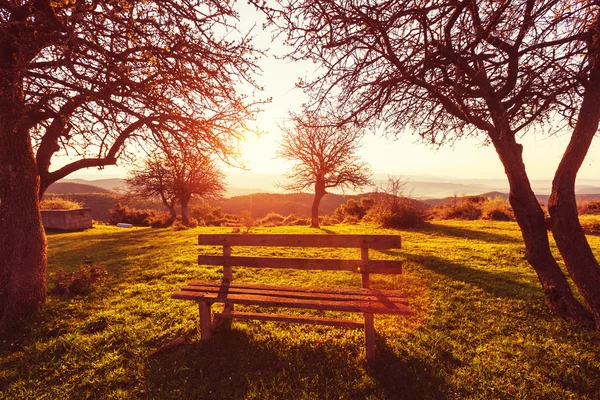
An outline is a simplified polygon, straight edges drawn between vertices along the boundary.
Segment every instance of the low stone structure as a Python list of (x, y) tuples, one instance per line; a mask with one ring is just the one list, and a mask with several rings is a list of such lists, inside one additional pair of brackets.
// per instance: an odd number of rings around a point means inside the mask
[(41, 210), (42, 221), (45, 229), (52, 229), (68, 231), (82, 230), (93, 227), (92, 226), (91, 208), (80, 208), (82, 209), (66, 210)]

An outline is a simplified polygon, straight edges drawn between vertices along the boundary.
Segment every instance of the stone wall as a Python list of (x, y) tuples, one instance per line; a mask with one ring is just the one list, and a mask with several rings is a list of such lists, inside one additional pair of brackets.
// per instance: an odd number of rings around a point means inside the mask
[(52, 229), (68, 231), (81, 230), (93, 227), (92, 226), (91, 208), (83, 208), (79, 209), (69, 210), (41, 210), (42, 219), (43, 225), (45, 229)]

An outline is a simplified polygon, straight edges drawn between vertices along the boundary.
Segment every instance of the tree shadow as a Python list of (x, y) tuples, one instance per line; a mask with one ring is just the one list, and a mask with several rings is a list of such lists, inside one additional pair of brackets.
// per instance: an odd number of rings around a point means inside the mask
[(421, 255), (407, 254), (400, 252), (395, 252), (396, 255), (413, 262), (428, 270), (445, 276), (453, 280), (462, 282), (479, 288), (492, 295), (499, 298), (510, 298), (527, 300), (531, 298), (531, 294), (540, 292), (540, 288), (534, 280), (530, 283), (519, 280), (515, 280), (520, 276), (516, 271), (504, 272), (497, 271), (493, 272), (471, 267), (466, 265), (453, 262), (447, 259), (431, 255)]
[[(396, 399), (443, 398), (448, 386), (443, 377), (419, 360), (404, 352), (399, 354), (387, 346), (383, 338), (377, 336), (377, 360), (368, 366), (364, 361), (362, 341), (350, 344), (345, 341), (332, 341), (301, 343), (273, 335), (254, 337), (236, 329), (220, 329), (210, 342), (195, 341), (149, 361), (150, 370), (146, 377), (146, 393), (171, 393), (173, 398), (232, 399), (259, 398), (338, 398), (343, 397), (361, 399), (370, 397)], [(265, 325), (260, 329), (270, 329)]]
[(450, 226), (433, 224), (424, 224), (418, 231), (455, 237), (472, 240), (476, 240), (501, 244), (518, 244), (523, 243), (522, 237), (517, 238), (506, 235), (496, 234), (497, 233), (484, 232), (480, 230), (473, 230), (465, 228), (454, 227)]

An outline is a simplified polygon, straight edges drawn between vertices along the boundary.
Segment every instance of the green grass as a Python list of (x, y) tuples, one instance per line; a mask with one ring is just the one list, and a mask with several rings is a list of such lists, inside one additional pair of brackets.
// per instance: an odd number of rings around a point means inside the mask
[[(101, 226), (79, 233), (49, 234), (49, 274), (62, 267), (74, 270), (87, 259), (107, 269), (109, 274), (89, 296), (69, 298), (50, 296), (39, 315), (25, 322), (22, 327), (4, 333), (0, 340), (0, 398), (14, 399), (53, 398), (250, 399), (377, 399), (506, 398), (535, 399), (600, 398), (600, 335), (554, 318), (547, 310), (536, 275), (523, 258), (524, 250), (516, 223), (480, 221), (470, 222), (440, 221), (418, 230), (402, 231), (403, 250), (371, 253), (374, 258), (398, 258), (407, 260), (402, 276), (373, 275), (373, 287), (403, 289), (408, 295), (415, 314), (410, 317), (376, 316), (378, 361), (370, 367), (364, 362), (363, 331), (301, 325), (235, 321), (230, 331), (221, 329), (209, 343), (200, 343), (197, 330), (198, 310), (192, 302), (171, 300), (169, 295), (191, 279), (219, 279), (220, 268), (195, 265), (197, 252), (218, 253), (219, 248), (195, 246), (195, 236), (201, 232), (230, 232), (231, 228), (200, 228), (185, 230), (139, 228), (130, 230)], [(344, 273), (237, 269), (233, 278), (240, 281), (312, 286), (360, 286), (358, 274)], [(324, 229), (338, 233), (392, 233), (396, 231), (359, 226), (339, 225)], [(357, 250), (335, 252), (311, 249), (296, 254), (323, 257), (360, 257)], [(186, 336), (189, 342), (149, 360), (147, 355), (178, 336)], [(254, 228), (254, 232), (285, 233), (315, 232), (309, 227), (281, 227), (277, 228)], [(235, 254), (289, 255), (279, 248), (240, 249)], [(600, 259), (600, 236), (589, 236), (590, 244)]]

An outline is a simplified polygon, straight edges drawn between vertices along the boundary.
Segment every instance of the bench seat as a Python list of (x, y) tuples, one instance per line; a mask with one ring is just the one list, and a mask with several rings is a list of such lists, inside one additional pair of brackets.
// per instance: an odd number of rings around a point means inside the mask
[(181, 290), (172, 294), (172, 298), (184, 300), (194, 300), (198, 302), (215, 303), (215, 302), (248, 305), (253, 305), (273, 307), (298, 308), (350, 312), (407, 315), (412, 314), (405, 295), (401, 291), (381, 290), (376, 289), (310, 288), (265, 285), (242, 283), (230, 283), (219, 281), (196, 281), (189, 284)]

